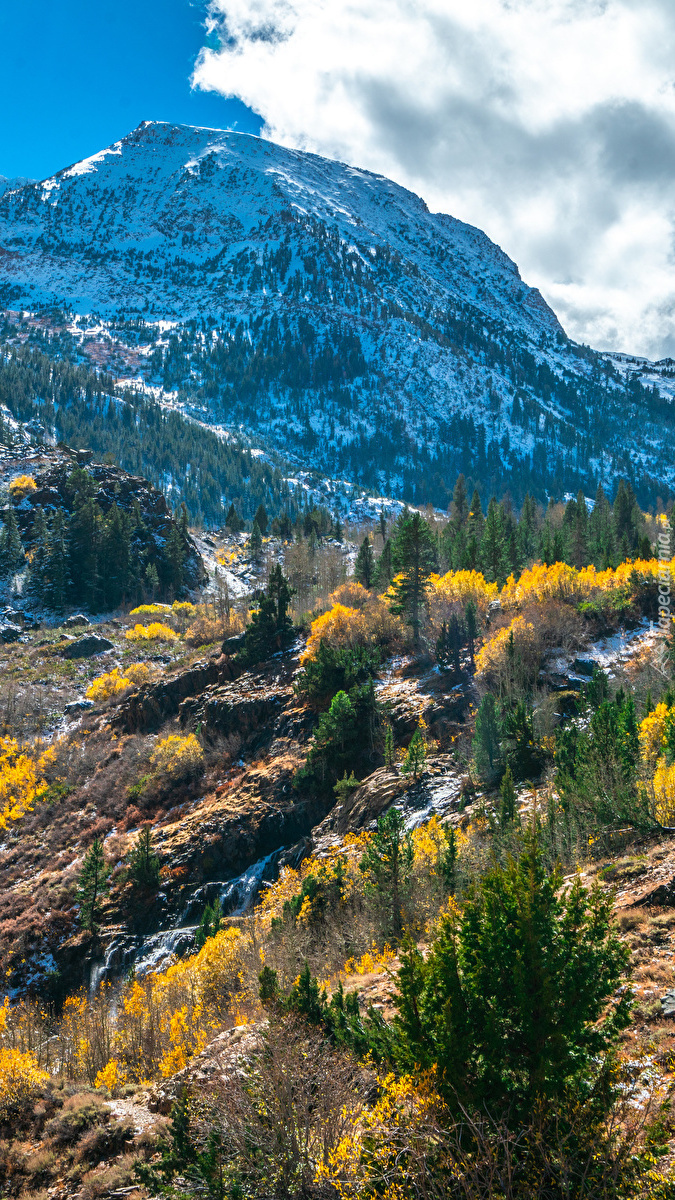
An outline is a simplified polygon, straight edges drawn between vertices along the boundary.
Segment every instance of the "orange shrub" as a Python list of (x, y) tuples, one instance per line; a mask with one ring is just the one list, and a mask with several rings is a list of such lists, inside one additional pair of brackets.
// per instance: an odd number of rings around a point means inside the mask
[[(334, 647), (379, 646), (388, 648), (403, 638), (403, 628), (399, 618), (393, 615), (383, 600), (370, 594), (359, 584), (347, 584), (338, 589), (330, 597), (333, 607), (313, 621), (306, 650), (300, 661), (315, 657), (322, 639)], [(356, 603), (349, 607), (338, 597), (352, 600)]]

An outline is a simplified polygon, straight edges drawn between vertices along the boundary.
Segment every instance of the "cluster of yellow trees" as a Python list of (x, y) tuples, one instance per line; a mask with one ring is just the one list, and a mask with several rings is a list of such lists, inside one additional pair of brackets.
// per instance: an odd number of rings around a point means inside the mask
[(665, 826), (675, 825), (675, 706), (668, 707), (665, 703), (659, 703), (654, 710), (641, 722), (639, 734), (643, 774), (648, 791), (651, 810), (658, 821)]
[(15, 738), (0, 738), (0, 828), (5, 829), (11, 823), (19, 819), (32, 809), (35, 802), (45, 790), (47, 785), (45, 773), (56, 758), (56, 747), (52, 746), (42, 751), (39, 746), (22, 747)]
[[(430, 637), (437, 638), (442, 624), (453, 611), (463, 611), (469, 601), (474, 601), (479, 619), (484, 622), (490, 606), (497, 602), (502, 611), (515, 613), (510, 626), (500, 629), (484, 648), (476, 663), (479, 674), (490, 670), (503, 656), (505, 646), (512, 633), (520, 652), (532, 658), (537, 637), (532, 623), (522, 619), (517, 613), (529, 605), (551, 602), (573, 607), (657, 578), (664, 565), (653, 559), (622, 563), (618, 568), (599, 571), (592, 565), (579, 570), (565, 563), (537, 564), (523, 571), (517, 580), (512, 574), (500, 592), (496, 583), (488, 582), (480, 572), (471, 570), (453, 571), (430, 577), (426, 598), (427, 616)], [(313, 621), (304, 658), (315, 658), (321, 639), (335, 647), (378, 646), (390, 648), (404, 640), (404, 628), (400, 620), (389, 611), (389, 603), (393, 596), (392, 588), (379, 597), (351, 580), (330, 595), (330, 608)], [(667, 566), (675, 587), (675, 562), (674, 558)]]

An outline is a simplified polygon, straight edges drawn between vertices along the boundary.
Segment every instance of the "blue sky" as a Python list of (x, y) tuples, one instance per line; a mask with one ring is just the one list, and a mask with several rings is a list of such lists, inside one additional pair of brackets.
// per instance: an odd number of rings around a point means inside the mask
[(185, 0), (0, 0), (0, 175), (43, 178), (115, 141), (147, 118), (259, 132), (261, 121), (241, 103), (211, 92), (191, 91), (189, 82), (196, 55), (206, 40), (203, 24), (204, 4)]

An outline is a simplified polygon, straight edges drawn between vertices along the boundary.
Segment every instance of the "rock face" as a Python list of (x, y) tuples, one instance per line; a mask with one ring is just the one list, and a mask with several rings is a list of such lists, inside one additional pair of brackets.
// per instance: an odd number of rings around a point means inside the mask
[(185, 699), (179, 707), (181, 725), (192, 728), (199, 726), (201, 736), (212, 743), (219, 737), (228, 737), (235, 733), (245, 738), (274, 721), (291, 695), (289, 688), (269, 683), (265, 678), (257, 678), (248, 671), (233, 683), (209, 686), (199, 695)]
[(382, 767), (369, 776), (362, 786), (355, 790), (344, 803), (335, 805), (313, 833), (313, 840), (319, 843), (327, 834), (337, 835), (341, 837), (350, 832), (357, 832), (365, 828), (390, 808), (408, 788), (409, 784), (394, 768)]
[(66, 645), (61, 652), (62, 658), (71, 659), (91, 657), (102, 653), (106, 651), (114, 649), (114, 644), (106, 638), (96, 635), (88, 635)]
[(195, 664), (189, 669), (169, 678), (143, 687), (122, 702), (112, 717), (110, 723), (114, 728), (127, 733), (150, 732), (158, 728), (167, 720), (177, 715), (187, 697), (198, 696), (211, 686), (234, 679), (235, 669), (226, 655), (216, 659), (209, 659)]

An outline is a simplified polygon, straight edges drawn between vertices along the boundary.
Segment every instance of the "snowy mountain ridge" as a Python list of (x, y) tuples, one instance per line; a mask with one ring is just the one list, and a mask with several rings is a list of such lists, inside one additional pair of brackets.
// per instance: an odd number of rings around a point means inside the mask
[(484, 233), (445, 214), (431, 214), (421, 198), (381, 176), (245, 134), (146, 121), (124, 139), (47, 179), (0, 194), (0, 304), (6, 309), (34, 310), (58, 304), (80, 318), (80, 351), (99, 363), (115, 344), (121, 375), (170, 395), (192, 412), (332, 478), (341, 476), (382, 494), (445, 505), (458, 470), (496, 492), (535, 490), (540, 497), (594, 487), (623, 473), (647, 496), (675, 481), (675, 432), (664, 372), (649, 377), (570, 342), (540, 293), (523, 282), (516, 266)]

